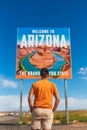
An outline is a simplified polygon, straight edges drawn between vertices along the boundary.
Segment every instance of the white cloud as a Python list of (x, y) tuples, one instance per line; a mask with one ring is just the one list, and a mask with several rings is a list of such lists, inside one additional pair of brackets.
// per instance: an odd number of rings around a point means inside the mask
[[(7, 95), (9, 96), (4, 95), (2, 96), (0, 96), (0, 111), (17, 111), (15, 110), (19, 111), (20, 109), (20, 94), (19, 96), (17, 95)], [(87, 100), (87, 99), (77, 99), (73, 97), (69, 97), (68, 100), (68, 110), (75, 110), (79, 109), (77, 110), (83, 109), (87, 109), (87, 102), (86, 104)], [(22, 110), (24, 110), (28, 111), (29, 110), (28, 101), (28, 95), (23, 95), (22, 108)], [(57, 109), (60, 110), (65, 110), (65, 99), (63, 98), (64, 99), (60, 99), (60, 101), (59, 105)]]
[[(17, 110), (18, 112), (20, 109), (20, 94), (19, 96), (17, 95), (6, 95), (8, 96), (2, 95), (4, 96), (0, 96), (0, 111), (13, 111)], [(26, 94), (23, 98), (23, 100), (22, 104), (23, 110), (29, 110), (28, 106), (28, 102), (27, 98), (28, 99)]]
[(87, 73), (87, 67), (81, 67), (78, 73), (84, 75), (86, 75)]
[(72, 97), (68, 99), (69, 104), (68, 102), (69, 106), (70, 109), (76, 109), (74, 108), (79, 109), (87, 109), (87, 103), (86, 105), (87, 99), (77, 99)]
[[(68, 100), (68, 109), (71, 110), (76, 110), (83, 109), (87, 109), (87, 103), (86, 105), (87, 99), (77, 99), (73, 97), (69, 97)], [(61, 99), (60, 102), (59, 107), (60, 111), (61, 109), (64, 110), (65, 108), (65, 99)]]
[(6, 95), (8, 96), (2, 95), (4, 96), (0, 96), (0, 111), (8, 111), (15, 110), (19, 110), (19, 97), (15, 95), (11, 96), (12, 95)]
[(7, 79), (3, 77), (1, 77), (0, 80), (0, 86), (4, 87), (17, 88), (17, 82), (16, 82), (12, 80)]
[(87, 77), (82, 77), (82, 79), (87, 80)]
[(81, 79), (86, 80), (87, 80), (87, 67), (81, 67), (78, 73), (79, 74), (82, 76)]

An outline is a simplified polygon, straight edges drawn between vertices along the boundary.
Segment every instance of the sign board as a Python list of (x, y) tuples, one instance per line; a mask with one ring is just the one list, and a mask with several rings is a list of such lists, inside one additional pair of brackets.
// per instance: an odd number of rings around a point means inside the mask
[(72, 77), (71, 58), (71, 53), (70, 34), (70, 29), (68, 28), (17, 28), (17, 47), (16, 66), (16, 78), (22, 79), (27, 78), (40, 78), (40, 69), (45, 67), (49, 69), (49, 78), (55, 78), (68, 79)]

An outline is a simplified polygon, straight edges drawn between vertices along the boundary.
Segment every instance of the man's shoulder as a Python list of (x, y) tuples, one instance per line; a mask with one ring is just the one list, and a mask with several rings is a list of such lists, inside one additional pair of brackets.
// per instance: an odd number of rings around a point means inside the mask
[(39, 84), (41, 81), (42, 80), (39, 80), (35, 82), (34, 81), (33, 85)]
[(53, 85), (57, 85), (53, 82), (48, 80), (49, 83)]
[[(34, 87), (35, 86), (39, 84), (43, 84), (44, 80), (39, 79), (41, 80), (39, 80), (33, 83)], [(53, 82), (47, 79), (47, 80), (44, 81), (48, 82), (46, 83), (51, 85), (53, 86), (55, 86), (57, 85)]]

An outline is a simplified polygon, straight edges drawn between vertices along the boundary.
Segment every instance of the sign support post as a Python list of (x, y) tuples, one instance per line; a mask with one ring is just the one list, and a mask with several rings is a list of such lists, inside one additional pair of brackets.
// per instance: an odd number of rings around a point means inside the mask
[(22, 78), (20, 81), (20, 123), (18, 124), (22, 124)]
[(68, 80), (64, 79), (64, 84), (65, 96), (65, 108), (66, 120), (67, 125), (69, 123), (68, 110), (68, 99), (67, 86), (67, 81)]

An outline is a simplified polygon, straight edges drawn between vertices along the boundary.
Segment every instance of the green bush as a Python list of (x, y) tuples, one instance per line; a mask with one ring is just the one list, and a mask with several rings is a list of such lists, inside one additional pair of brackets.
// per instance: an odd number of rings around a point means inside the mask
[[(69, 111), (68, 116), (69, 114), (69, 123), (80, 122), (87, 122), (87, 111)], [(66, 122), (66, 116), (64, 111), (59, 111), (55, 113), (53, 118), (54, 122), (54, 123), (58, 121), (59, 121), (59, 123), (65, 124)], [(23, 124), (27, 124), (31, 123), (31, 115), (28, 113), (24, 114), (23, 113), (22, 118)]]

